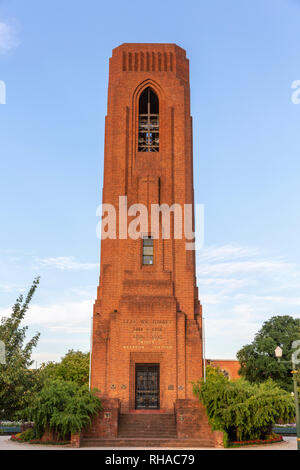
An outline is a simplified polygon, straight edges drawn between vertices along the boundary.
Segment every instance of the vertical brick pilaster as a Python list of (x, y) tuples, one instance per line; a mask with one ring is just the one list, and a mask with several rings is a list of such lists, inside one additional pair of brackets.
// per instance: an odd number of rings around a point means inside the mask
[(73, 433), (75, 434), (71, 434), (71, 442), (70, 440), (71, 447), (76, 448), (80, 448), (81, 446), (81, 440), (82, 438), (81, 433)]

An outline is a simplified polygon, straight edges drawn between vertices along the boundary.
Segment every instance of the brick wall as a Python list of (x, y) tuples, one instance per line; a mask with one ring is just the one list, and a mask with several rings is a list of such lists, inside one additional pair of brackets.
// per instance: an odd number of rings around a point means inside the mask
[(175, 404), (175, 412), (177, 433), (177, 437), (183, 439), (206, 439), (212, 447), (223, 447), (223, 433), (218, 431), (212, 431), (211, 427), (208, 420), (204, 406), (197, 400), (177, 400)]
[(89, 427), (81, 433), (81, 437), (88, 438), (105, 438), (116, 438), (118, 434), (118, 423), (119, 419), (120, 403), (118, 399), (111, 399), (103, 397), (99, 397), (101, 400), (102, 405), (102, 409), (94, 418), (90, 427)]
[(240, 364), (238, 360), (216, 359), (207, 359), (205, 364), (215, 367), (220, 368), (230, 380), (236, 380), (241, 377), (240, 376), (238, 372), (240, 368)]
[[(153, 353), (160, 366), (160, 402), (162, 410), (171, 411), (177, 399), (193, 398), (191, 382), (202, 377), (202, 332), (201, 311), (196, 284), (194, 251), (186, 251), (186, 239), (175, 239), (172, 231), (170, 240), (154, 239), (154, 265), (142, 266), (142, 240), (120, 239), (117, 225), (117, 239), (102, 239), (100, 278), (94, 310), (91, 374), (91, 385), (101, 391), (102, 396), (120, 399), (122, 413), (134, 407), (134, 366), (137, 354), (144, 363), (153, 362)], [(108, 103), (105, 131), (103, 202), (113, 204), (116, 209), (117, 221), (120, 215), (118, 208), (119, 196), (127, 196), (128, 207), (136, 203), (143, 203), (150, 209), (151, 203), (168, 204), (193, 204), (193, 181), (192, 126), (190, 111), (189, 62), (183, 49), (174, 44), (124, 44), (114, 49), (110, 61)], [(154, 90), (159, 100), (160, 146), (158, 153), (138, 152), (137, 140), (138, 106), (139, 96), (148, 85)]]

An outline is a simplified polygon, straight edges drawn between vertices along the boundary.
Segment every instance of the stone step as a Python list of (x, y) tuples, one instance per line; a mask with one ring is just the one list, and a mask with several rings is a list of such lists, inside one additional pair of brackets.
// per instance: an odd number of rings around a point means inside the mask
[(152, 426), (156, 426), (158, 427), (162, 425), (165, 426), (172, 426), (174, 423), (175, 425), (175, 419), (171, 421), (149, 421), (145, 420), (137, 421), (127, 421), (126, 419), (122, 419), (119, 421), (119, 425), (137, 426), (146, 427)]
[(139, 438), (150, 439), (154, 438), (167, 439), (173, 439), (177, 437), (175, 418), (174, 414), (137, 414), (125, 413), (120, 415), (119, 419), (118, 438)]
[(170, 431), (168, 432), (173, 431), (176, 429), (175, 424), (174, 426), (154, 427), (146, 428), (148, 427), (144, 427), (126, 426), (125, 425), (119, 427), (119, 432), (127, 431), (146, 432), (158, 432), (163, 431), (165, 432)]
[(154, 414), (142, 414), (144, 413), (139, 414), (123, 413), (119, 415), (121, 420), (125, 419), (128, 421), (151, 421), (155, 422), (160, 421), (171, 421), (175, 419), (175, 418), (174, 414), (158, 414), (160, 413)]
[(122, 433), (129, 432), (137, 434), (140, 433), (148, 434), (150, 433), (154, 434), (157, 432), (161, 433), (165, 433), (176, 432), (176, 428), (175, 427), (166, 429), (145, 429), (139, 428), (141, 429), (128, 428), (124, 427), (119, 429), (119, 433)]
[(171, 426), (175, 425), (175, 420), (172, 422), (157, 422), (159, 423), (153, 422), (131, 422), (127, 422), (122, 420), (122, 421), (119, 422), (119, 426), (122, 425), (131, 426), (135, 426), (144, 427), (146, 428), (151, 426), (152, 427)]
[(137, 424), (151, 425), (158, 424), (168, 424), (175, 423), (175, 416), (173, 415), (138, 415), (124, 414), (120, 414), (119, 421), (120, 423)]
[(147, 432), (168, 432), (177, 430), (175, 426), (171, 427), (161, 428), (140, 428), (130, 427), (122, 426), (124, 427), (119, 427), (119, 431), (123, 432), (124, 431), (129, 431)]
[(140, 429), (133, 428), (129, 428), (125, 427), (119, 428), (119, 434), (121, 433), (125, 434), (126, 433), (133, 433), (137, 434), (141, 433), (146, 434), (152, 434), (159, 433), (159, 434), (163, 433), (165, 434), (176, 433), (176, 429), (175, 426), (171, 428), (150, 429), (138, 428)]
[(105, 439), (96, 439), (91, 438), (87, 439), (83, 439), (80, 447), (110, 447), (114, 449), (121, 447), (141, 447), (145, 448), (150, 447), (158, 448), (162, 447), (171, 448), (181, 448), (185, 449), (192, 448), (201, 448), (205, 447), (212, 448), (214, 445), (212, 441), (208, 439), (179, 439), (173, 438), (169, 439), (155, 438), (148, 439), (142, 438), (127, 438)]
[(126, 421), (125, 419), (119, 421), (119, 424), (124, 424), (133, 426), (137, 425), (142, 427), (142, 426), (146, 427), (153, 426), (162, 426), (160, 425), (166, 426), (170, 426), (174, 424), (175, 424), (175, 420), (169, 421), (146, 421), (148, 420), (142, 421)]
[(121, 438), (125, 438), (129, 437), (133, 439), (135, 437), (139, 437), (147, 439), (157, 438), (162, 439), (177, 438), (177, 436), (176, 432), (164, 432), (157, 434), (159, 433), (151, 432), (146, 433), (144, 432), (119, 432), (118, 435), (118, 439)]

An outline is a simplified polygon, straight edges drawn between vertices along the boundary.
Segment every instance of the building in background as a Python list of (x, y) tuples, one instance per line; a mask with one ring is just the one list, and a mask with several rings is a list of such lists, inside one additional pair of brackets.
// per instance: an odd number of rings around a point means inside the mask
[(210, 365), (210, 366), (218, 368), (222, 371), (225, 376), (229, 378), (229, 380), (236, 380), (240, 378), (239, 372), (240, 366), (240, 364), (238, 360), (228, 359), (207, 359), (206, 361), (206, 365)]

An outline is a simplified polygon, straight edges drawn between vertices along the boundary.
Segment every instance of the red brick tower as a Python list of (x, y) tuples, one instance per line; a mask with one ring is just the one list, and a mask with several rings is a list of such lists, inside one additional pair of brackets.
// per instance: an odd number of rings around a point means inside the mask
[[(182, 419), (177, 419), (177, 435), (189, 437), (184, 430), (184, 419), (191, 432), (198, 434), (186, 417), (195, 413), (198, 403), (193, 395), (191, 382), (201, 378), (203, 366), (202, 355), (201, 310), (196, 283), (194, 251), (186, 249), (186, 237), (175, 238), (172, 213), (170, 239), (163, 239), (161, 232), (157, 240), (154, 235), (149, 216), (149, 230), (137, 239), (126, 238), (119, 219), (125, 215), (119, 208), (119, 196), (127, 196), (127, 207), (142, 202), (150, 210), (151, 204), (178, 204), (183, 208), (185, 204), (194, 204), (192, 138), (192, 121), (190, 112), (189, 63), (184, 50), (174, 44), (123, 44), (113, 50), (109, 71), (108, 110), (106, 120), (104, 170), (103, 203), (116, 207), (116, 238), (101, 240), (101, 268), (97, 299), (94, 306), (91, 372), (91, 387), (99, 389), (106, 411), (106, 421), (95, 427), (92, 436), (117, 436), (116, 407), (121, 414), (154, 413), (161, 414), (181, 413)], [(128, 225), (135, 217), (128, 216)]]

